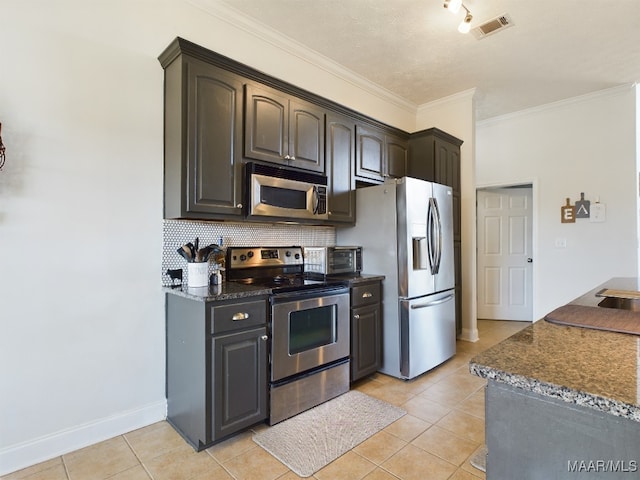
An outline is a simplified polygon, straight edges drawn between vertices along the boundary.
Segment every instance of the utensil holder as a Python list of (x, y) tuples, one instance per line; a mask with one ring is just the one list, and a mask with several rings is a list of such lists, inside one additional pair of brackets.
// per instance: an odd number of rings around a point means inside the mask
[(209, 282), (209, 266), (208, 262), (193, 262), (187, 264), (188, 268), (187, 274), (188, 272), (187, 281), (188, 287), (203, 287), (208, 286)]

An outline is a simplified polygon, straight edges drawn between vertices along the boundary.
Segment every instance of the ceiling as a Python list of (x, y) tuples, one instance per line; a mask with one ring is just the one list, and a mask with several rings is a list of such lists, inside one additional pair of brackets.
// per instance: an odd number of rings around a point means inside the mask
[(505, 13), (509, 15), (515, 25), (478, 40), (472, 33), (462, 34), (456, 30), (464, 15), (464, 9), (454, 16), (443, 7), (443, 0), (219, 0), (238, 13), (283, 37), (316, 52), (411, 104), (417, 106), (476, 87), (476, 119), (480, 120), (640, 80), (640, 0), (463, 0), (473, 16), (472, 28)]

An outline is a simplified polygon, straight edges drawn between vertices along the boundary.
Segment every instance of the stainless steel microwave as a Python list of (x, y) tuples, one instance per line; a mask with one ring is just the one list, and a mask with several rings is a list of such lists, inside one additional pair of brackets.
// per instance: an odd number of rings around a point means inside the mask
[(328, 220), (327, 189), (327, 179), (325, 175), (282, 167), (249, 162), (246, 166), (247, 192), (248, 218), (257, 217), (273, 217), (284, 220)]
[(304, 269), (305, 273), (325, 275), (356, 273), (362, 272), (362, 247), (350, 246), (335, 246), (331, 247), (303, 247), (304, 259)]

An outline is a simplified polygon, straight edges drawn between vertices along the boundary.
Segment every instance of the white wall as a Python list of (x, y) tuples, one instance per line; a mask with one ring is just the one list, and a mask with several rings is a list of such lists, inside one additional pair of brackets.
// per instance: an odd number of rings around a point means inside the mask
[(217, 14), (213, 16), (183, 0), (3, 0), (0, 17), (1, 72), (0, 77), (0, 121), (8, 159), (0, 175), (0, 379), (0, 475), (161, 419), (166, 413), (164, 385), (164, 301), (160, 286), (162, 238), (162, 154), (163, 71), (156, 57), (178, 35), (274, 75), (288, 74), (285, 80), (409, 131), (415, 125), (415, 111), (372, 88), (361, 88), (356, 79), (342, 80), (328, 65), (316, 66), (300, 55), (285, 52), (276, 42), (267, 43), (251, 28), (242, 28)]
[(432, 127), (436, 127), (464, 141), (461, 147), (461, 197), (462, 275), (463, 279), (462, 288), (463, 297), (462, 302), (462, 331), (459, 338), (470, 341), (476, 341), (478, 337), (476, 314), (476, 253), (475, 190), (475, 139), (474, 100), (475, 90), (472, 89), (419, 107), (416, 122), (416, 131)]
[[(476, 181), (478, 187), (524, 183), (534, 183), (534, 286), (534, 319), (539, 319), (550, 311), (614, 276), (636, 276), (638, 272), (637, 243), (637, 197), (635, 105), (636, 87), (624, 86), (479, 123), (476, 130)], [(568, 196), (573, 204), (582, 193), (593, 202), (599, 197), (607, 210), (606, 223), (593, 223), (581, 218), (574, 223), (561, 223), (560, 208)], [(566, 239), (567, 248), (556, 248), (556, 239)]]

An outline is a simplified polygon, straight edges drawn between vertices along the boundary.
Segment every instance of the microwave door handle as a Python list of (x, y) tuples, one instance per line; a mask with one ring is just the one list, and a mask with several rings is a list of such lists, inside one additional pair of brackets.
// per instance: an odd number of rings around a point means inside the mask
[(318, 189), (316, 185), (314, 185), (312, 190), (313, 194), (313, 200), (314, 204), (313, 209), (313, 213), (314, 215), (318, 214), (319, 200), (319, 196)]

